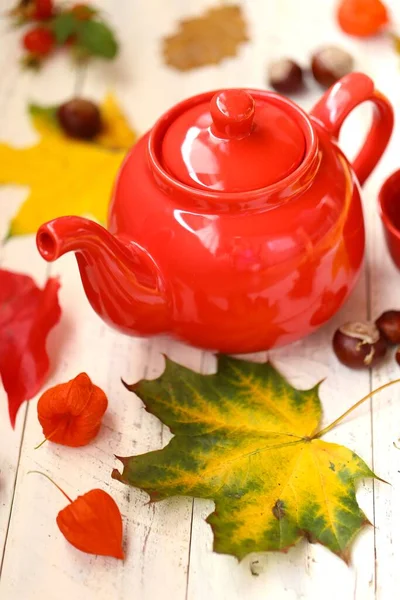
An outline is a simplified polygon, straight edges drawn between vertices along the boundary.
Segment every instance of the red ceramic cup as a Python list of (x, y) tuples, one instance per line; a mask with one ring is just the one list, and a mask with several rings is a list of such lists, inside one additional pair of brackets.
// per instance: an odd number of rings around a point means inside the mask
[(400, 169), (390, 176), (385, 182), (380, 190), (379, 197), (380, 214), (383, 223), (386, 240), (390, 253), (395, 264), (400, 270)]

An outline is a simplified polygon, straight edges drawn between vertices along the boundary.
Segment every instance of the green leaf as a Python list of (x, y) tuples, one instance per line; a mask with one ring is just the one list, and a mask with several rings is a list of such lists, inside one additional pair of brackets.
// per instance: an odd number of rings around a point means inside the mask
[(89, 20), (85, 21), (81, 21), (78, 26), (77, 39), (78, 46), (86, 50), (89, 54), (112, 60), (117, 54), (118, 50), (118, 44), (114, 35), (110, 28), (102, 22), (94, 20)]
[(72, 35), (76, 34), (79, 26), (79, 22), (72, 13), (60, 13), (52, 22), (51, 27), (54, 34), (56, 38), (58, 44), (63, 45), (68, 39)]
[(46, 106), (34, 104), (30, 104), (28, 107), (29, 112), (32, 117), (37, 117), (45, 121), (49, 124), (59, 129), (60, 128), (57, 113), (59, 106), (57, 105)]
[(145, 381), (127, 387), (141, 398), (147, 410), (168, 425), (175, 436), (164, 449), (137, 456), (122, 458), (123, 472), (114, 470), (112, 477), (145, 490), (153, 501), (175, 496), (194, 496), (215, 500), (215, 511), (208, 519), (214, 533), (214, 551), (242, 558), (250, 552), (269, 551), (285, 551), (304, 537), (325, 545), (344, 560), (348, 559), (350, 543), (368, 520), (357, 504), (354, 485), (362, 478), (375, 476), (364, 461), (347, 448), (320, 440), (317, 432), (322, 413), (317, 386), (303, 392), (294, 388), (269, 364), (257, 364), (222, 356), (218, 359), (218, 372), (214, 375), (201, 375), (168, 360), (163, 374), (157, 380)]

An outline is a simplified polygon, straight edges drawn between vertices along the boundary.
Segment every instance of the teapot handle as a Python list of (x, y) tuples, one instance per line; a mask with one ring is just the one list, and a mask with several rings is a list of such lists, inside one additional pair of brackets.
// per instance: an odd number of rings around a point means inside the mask
[(354, 108), (365, 101), (371, 101), (374, 106), (372, 123), (366, 139), (353, 164), (354, 170), (361, 185), (365, 182), (379, 161), (389, 142), (394, 124), (394, 115), (392, 106), (386, 97), (375, 89), (373, 81), (367, 76), (361, 73), (351, 73), (340, 80), (329, 89), (314, 107), (311, 112), (311, 116), (322, 124), (334, 138), (338, 138), (340, 130), (345, 119)]

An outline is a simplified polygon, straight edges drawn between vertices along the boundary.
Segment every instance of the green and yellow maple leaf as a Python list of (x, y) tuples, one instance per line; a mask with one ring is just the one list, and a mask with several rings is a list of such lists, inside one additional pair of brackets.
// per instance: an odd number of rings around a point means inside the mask
[(54, 107), (31, 107), (32, 122), (40, 137), (39, 143), (27, 148), (14, 148), (4, 143), (0, 143), (0, 184), (18, 184), (30, 187), (29, 196), (11, 222), (9, 236), (34, 233), (41, 224), (56, 217), (68, 215), (90, 216), (102, 223), (106, 222), (107, 210), (116, 176), (127, 152), (136, 140), (136, 135), (121, 112), (114, 98), (110, 93), (105, 99), (101, 109), (104, 126), (100, 135), (91, 142), (81, 141), (67, 137), (57, 126)]
[(361, 458), (345, 447), (319, 439), (323, 432), (317, 432), (322, 412), (317, 386), (307, 392), (294, 389), (270, 364), (258, 364), (222, 356), (218, 359), (218, 372), (213, 375), (200, 375), (167, 359), (164, 373), (157, 380), (145, 381), (127, 387), (141, 398), (149, 412), (160, 418), (175, 435), (165, 449), (122, 459), (123, 471), (113, 470), (113, 478), (145, 490), (153, 502), (173, 496), (192, 496), (215, 500), (215, 510), (208, 519), (214, 533), (214, 551), (242, 558), (249, 553), (263, 551), (285, 551), (304, 537), (324, 545), (345, 560), (349, 558), (349, 546), (356, 535), (369, 521), (357, 504), (355, 488), (358, 479), (375, 476)]

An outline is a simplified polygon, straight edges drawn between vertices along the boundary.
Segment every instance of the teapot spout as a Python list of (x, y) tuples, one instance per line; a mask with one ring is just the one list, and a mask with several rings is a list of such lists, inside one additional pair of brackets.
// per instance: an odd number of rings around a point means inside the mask
[(126, 333), (140, 335), (152, 335), (166, 332), (169, 328), (169, 314), (166, 290), (163, 279), (156, 264), (146, 250), (133, 242), (124, 243), (95, 222), (79, 217), (62, 217), (46, 223), (40, 227), (37, 233), (36, 241), (39, 252), (46, 261), (53, 262), (67, 252), (75, 252), (85, 292), (93, 308), (105, 321)]

